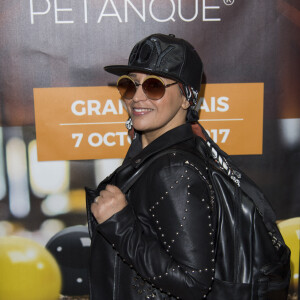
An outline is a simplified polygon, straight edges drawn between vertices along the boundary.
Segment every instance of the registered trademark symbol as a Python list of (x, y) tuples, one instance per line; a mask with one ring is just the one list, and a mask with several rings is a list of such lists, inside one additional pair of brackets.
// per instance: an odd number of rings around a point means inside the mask
[(234, 1), (235, 0), (223, 0), (224, 4), (228, 6), (233, 5)]

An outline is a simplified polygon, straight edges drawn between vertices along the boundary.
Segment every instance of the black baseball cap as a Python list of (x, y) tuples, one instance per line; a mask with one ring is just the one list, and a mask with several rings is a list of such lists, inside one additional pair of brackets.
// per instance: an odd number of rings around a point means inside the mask
[(132, 50), (128, 61), (128, 65), (110, 65), (103, 68), (108, 72), (119, 76), (127, 74), (130, 72), (139, 72), (152, 74), (172, 79), (194, 88), (195, 90), (200, 91), (201, 80), (203, 71), (203, 64), (198, 54), (192, 45), (183, 39), (177, 38), (172, 34), (167, 35), (161, 34), (152, 34), (136, 44)]

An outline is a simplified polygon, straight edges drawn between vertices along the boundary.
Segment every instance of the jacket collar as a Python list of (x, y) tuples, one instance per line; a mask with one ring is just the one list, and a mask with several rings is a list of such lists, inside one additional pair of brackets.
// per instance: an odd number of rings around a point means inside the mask
[(142, 150), (141, 136), (137, 133), (136, 138), (132, 142), (125, 159), (126, 162), (130, 161), (130, 165), (131, 163), (136, 169), (149, 157), (165, 149), (169, 148), (174, 145), (193, 138), (194, 136), (190, 123), (186, 123), (171, 130), (165, 133), (156, 139), (148, 145)]

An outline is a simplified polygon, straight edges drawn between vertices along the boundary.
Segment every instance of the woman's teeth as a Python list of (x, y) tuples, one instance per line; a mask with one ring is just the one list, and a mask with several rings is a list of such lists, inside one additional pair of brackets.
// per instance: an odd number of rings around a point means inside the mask
[(133, 110), (137, 112), (141, 112), (152, 111), (152, 109), (146, 108), (134, 108)]

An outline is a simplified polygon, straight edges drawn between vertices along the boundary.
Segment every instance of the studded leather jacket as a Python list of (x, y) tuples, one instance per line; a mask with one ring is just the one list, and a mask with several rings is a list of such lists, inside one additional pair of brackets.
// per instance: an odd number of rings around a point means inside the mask
[(163, 156), (152, 164), (134, 184), (126, 195), (128, 204), (124, 209), (114, 215), (102, 224), (98, 224), (91, 213), (90, 208), (91, 203), (101, 189), (108, 183), (119, 186), (122, 180), (119, 175), (130, 163), (137, 171), (148, 158), (165, 149), (179, 149), (192, 150), (195, 146), (195, 137), (189, 124), (185, 124), (165, 133), (143, 149), (138, 137), (133, 141), (122, 166), (100, 184), (97, 190), (87, 190), (87, 209), (89, 228), (92, 237), (90, 273), (90, 296), (92, 300), (179, 299), (189, 300), (202, 299), (209, 291), (213, 281), (214, 267), (214, 241), (215, 237), (214, 208), (211, 199), (210, 185), (207, 180), (205, 166), (200, 164), (194, 164), (192, 158), (175, 151)]

